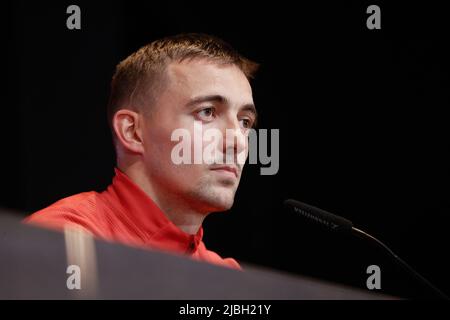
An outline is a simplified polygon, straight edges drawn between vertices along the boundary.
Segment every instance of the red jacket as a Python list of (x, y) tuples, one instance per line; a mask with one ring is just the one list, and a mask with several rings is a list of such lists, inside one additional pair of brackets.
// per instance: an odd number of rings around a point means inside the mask
[(98, 193), (94, 191), (77, 194), (60, 200), (46, 208), (39, 211), (26, 218), (25, 222), (36, 224), (55, 229), (61, 230), (66, 226), (75, 226), (83, 228), (98, 238), (123, 243), (128, 245), (155, 249), (188, 256), (200, 260), (231, 268), (240, 269), (239, 264), (232, 258), (224, 259), (214, 252), (207, 249), (202, 241), (203, 231), (202, 226), (195, 235), (189, 235), (172, 223), (146, 193), (143, 191), (122, 172), (116, 168), (112, 183), (105, 191)]

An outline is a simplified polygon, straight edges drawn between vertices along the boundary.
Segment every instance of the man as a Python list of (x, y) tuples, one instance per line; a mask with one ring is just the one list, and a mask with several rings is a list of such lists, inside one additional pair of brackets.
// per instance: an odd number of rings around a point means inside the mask
[[(223, 259), (217, 254), (206, 249), (202, 239), (203, 234), (202, 223), (208, 213), (227, 210), (232, 206), (242, 171), (243, 161), (237, 161), (239, 155), (244, 154), (244, 161), (248, 153), (247, 141), (249, 129), (256, 123), (256, 114), (249, 82), (257, 68), (257, 64), (243, 57), (222, 40), (204, 34), (184, 34), (155, 41), (135, 52), (118, 65), (112, 80), (108, 117), (112, 132), (117, 158), (117, 166), (112, 184), (103, 193), (91, 192), (81, 193), (61, 200), (27, 218), (28, 222), (59, 229), (74, 226), (80, 227), (100, 238), (136, 246), (152, 248), (190, 256), (195, 259), (233, 268), (240, 269), (239, 264), (232, 258)], [(174, 161), (174, 150), (180, 142), (173, 139), (173, 133), (181, 129), (190, 134), (194, 141), (200, 136), (202, 152), (213, 142), (200, 134), (209, 128), (221, 133), (223, 138), (213, 145), (216, 152), (208, 159), (191, 163)], [(183, 157), (197, 150), (191, 140), (190, 146), (181, 153)], [(230, 154), (233, 162), (227, 161)]]

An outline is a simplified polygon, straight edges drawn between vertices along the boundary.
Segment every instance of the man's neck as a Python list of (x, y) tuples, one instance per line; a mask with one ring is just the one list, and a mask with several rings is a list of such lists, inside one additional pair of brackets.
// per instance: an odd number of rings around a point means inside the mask
[(200, 213), (194, 210), (177, 199), (169, 199), (166, 197), (161, 195), (155, 190), (145, 174), (142, 174), (141, 170), (134, 169), (133, 166), (122, 168), (118, 166), (121, 171), (123, 172), (138, 186), (151, 198), (171, 222), (175, 224), (181, 230), (188, 234), (196, 234), (200, 228), (206, 215), (204, 213)]

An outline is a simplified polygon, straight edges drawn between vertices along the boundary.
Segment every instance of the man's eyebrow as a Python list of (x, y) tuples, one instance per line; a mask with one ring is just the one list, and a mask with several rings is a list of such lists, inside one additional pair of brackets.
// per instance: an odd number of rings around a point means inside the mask
[(190, 100), (187, 104), (188, 107), (205, 102), (212, 102), (223, 103), (227, 103), (228, 101), (224, 96), (218, 95), (208, 95), (206, 96), (202, 96), (196, 97)]

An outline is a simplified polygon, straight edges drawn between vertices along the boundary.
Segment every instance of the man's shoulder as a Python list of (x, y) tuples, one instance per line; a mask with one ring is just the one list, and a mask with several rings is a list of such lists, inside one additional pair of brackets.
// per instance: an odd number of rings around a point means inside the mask
[(72, 227), (81, 227), (91, 232), (95, 232), (96, 218), (97, 217), (96, 213), (98, 210), (98, 193), (94, 191), (84, 192), (63, 198), (57, 201), (49, 206), (34, 213), (24, 219), (25, 223), (35, 224), (55, 229), (62, 229), (67, 226)]

